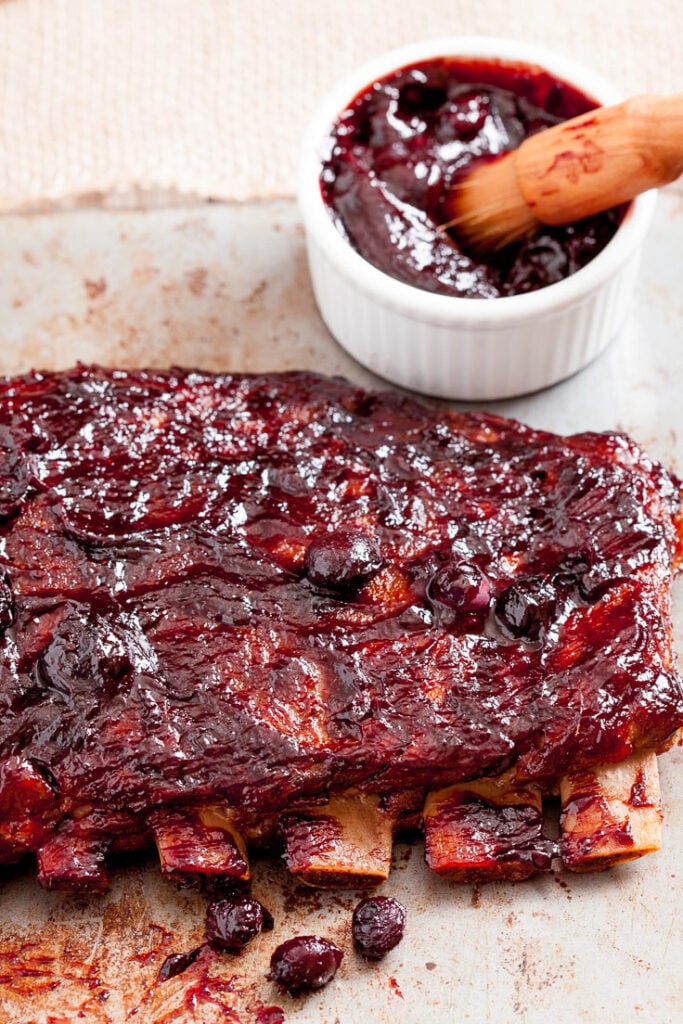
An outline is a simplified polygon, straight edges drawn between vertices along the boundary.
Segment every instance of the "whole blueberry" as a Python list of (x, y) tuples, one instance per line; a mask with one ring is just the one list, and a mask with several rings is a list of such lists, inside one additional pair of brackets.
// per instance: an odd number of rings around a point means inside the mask
[(547, 628), (555, 610), (556, 602), (556, 593), (550, 582), (543, 577), (524, 577), (513, 582), (498, 598), (495, 608), (496, 615), (503, 630), (511, 637), (533, 641), (541, 639)]
[(340, 590), (359, 585), (378, 571), (382, 563), (379, 544), (376, 538), (360, 530), (352, 528), (340, 528), (320, 535), (313, 540), (307, 550), (304, 562), (304, 570), (310, 582), (319, 587), (335, 590)]
[(233, 951), (239, 950), (259, 934), (264, 925), (263, 909), (258, 901), (247, 895), (236, 895), (215, 901), (208, 906), (206, 917), (206, 935), (209, 942), (214, 948)]
[(352, 922), (352, 935), (356, 947), (363, 956), (370, 959), (378, 959), (382, 957), (397, 945), (403, 937), (406, 920), (406, 911), (402, 904), (392, 897), (368, 897), (361, 900), (354, 910)]
[(607, 567), (599, 564), (588, 568), (582, 573), (577, 575), (577, 589), (582, 599), (588, 603), (594, 603), (600, 600), (609, 589), (621, 582), (621, 576), (611, 576)]
[(475, 564), (463, 561), (448, 563), (438, 570), (428, 584), (428, 596), (432, 602), (458, 611), (473, 612), (488, 606), (490, 598), (490, 585), (486, 576)]
[(313, 991), (322, 987), (332, 980), (343, 958), (343, 952), (329, 940), (315, 936), (299, 936), (286, 941), (278, 946), (273, 953), (270, 962), (270, 972), (266, 977), (291, 994)]

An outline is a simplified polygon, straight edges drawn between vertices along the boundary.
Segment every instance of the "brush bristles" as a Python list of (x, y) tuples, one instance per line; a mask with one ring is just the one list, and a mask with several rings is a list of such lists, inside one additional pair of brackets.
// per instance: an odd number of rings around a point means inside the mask
[(515, 163), (515, 153), (511, 152), (497, 159), (477, 166), (454, 187), (448, 199), (446, 208), (450, 218), (443, 228), (454, 228), (458, 237), (468, 249), (481, 254), (495, 251), (522, 238), (536, 228), (539, 222), (530, 209), (519, 187)]

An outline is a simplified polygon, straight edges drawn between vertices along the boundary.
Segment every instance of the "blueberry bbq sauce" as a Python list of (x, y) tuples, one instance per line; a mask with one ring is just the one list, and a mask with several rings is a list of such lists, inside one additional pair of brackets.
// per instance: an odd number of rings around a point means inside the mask
[(321, 192), (339, 230), (367, 261), (398, 280), (428, 291), (461, 297), (492, 298), (531, 292), (568, 277), (592, 260), (607, 244), (619, 226), (625, 207), (619, 207), (565, 227), (541, 227), (533, 236), (482, 260), (463, 250), (454, 231), (443, 228), (450, 218), (444, 204), (451, 188), (463, 177), (472, 163), (518, 148), (524, 139), (544, 129), (593, 109), (597, 103), (576, 89), (537, 67), (508, 63), (440, 58), (402, 68), (367, 87), (336, 120), (328, 140), (321, 173)]

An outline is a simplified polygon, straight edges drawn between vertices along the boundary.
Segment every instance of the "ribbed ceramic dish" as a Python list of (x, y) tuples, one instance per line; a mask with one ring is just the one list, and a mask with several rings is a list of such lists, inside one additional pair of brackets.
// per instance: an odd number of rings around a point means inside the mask
[(453, 37), (419, 43), (394, 50), (359, 68), (337, 85), (320, 104), (306, 132), (301, 156), (298, 197), (306, 231), (310, 271), (318, 307), (333, 336), (361, 363), (379, 375), (403, 387), (444, 398), (481, 401), (510, 397), (541, 389), (572, 375), (602, 352), (622, 326), (628, 314), (636, 284), (641, 247), (654, 213), (655, 192), (640, 195), (631, 205), (619, 229), (603, 251), (584, 268), (560, 282), (528, 294), (491, 299), (458, 298), (430, 293), (395, 279), (368, 263), (338, 232), (323, 201), (319, 181), (323, 145), (334, 120), (366, 85), (400, 67), (435, 57), (493, 58), (536, 65), (572, 84), (602, 104), (617, 103), (622, 97), (610, 84), (586, 68), (543, 47), (496, 37)]

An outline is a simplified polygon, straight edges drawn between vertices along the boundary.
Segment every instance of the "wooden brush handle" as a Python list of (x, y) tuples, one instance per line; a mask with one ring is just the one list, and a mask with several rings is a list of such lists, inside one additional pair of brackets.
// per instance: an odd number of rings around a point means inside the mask
[(564, 224), (593, 214), (630, 199), (644, 191), (671, 182), (683, 172), (683, 93), (667, 97), (636, 96), (616, 106), (599, 108), (542, 132), (526, 140), (516, 152), (516, 167), (519, 187), (534, 216), (546, 224)]

